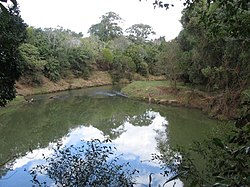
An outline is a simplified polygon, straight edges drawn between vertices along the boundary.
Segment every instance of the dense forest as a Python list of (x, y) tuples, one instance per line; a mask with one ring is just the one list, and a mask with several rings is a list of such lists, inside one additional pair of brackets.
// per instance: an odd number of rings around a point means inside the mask
[[(95, 70), (108, 71), (112, 77), (113, 83), (117, 84), (124, 79), (131, 81), (135, 80), (140, 76), (147, 77), (151, 75), (164, 75), (171, 82), (172, 88), (176, 90), (176, 83), (180, 82), (194, 88), (210, 93), (212, 98), (212, 104), (220, 106), (220, 113), (232, 117), (231, 113), (237, 111), (240, 117), (236, 122), (237, 127), (249, 127), (250, 115), (250, 32), (250, 5), (248, 0), (236, 0), (224, 1), (217, 1), (186, 1), (186, 7), (183, 11), (181, 21), (183, 29), (173, 41), (165, 41), (164, 37), (152, 39), (155, 32), (151, 26), (143, 23), (135, 24), (125, 30), (121, 27), (122, 18), (117, 13), (109, 12), (101, 16), (99, 23), (94, 23), (89, 29), (89, 36), (85, 37), (83, 34), (59, 27), (55, 28), (36, 28), (26, 25), (21, 18), (16, 2), (14, 1), (14, 6), (6, 9), (1, 3), (0, 22), (0, 48), (1, 52), (0, 63), (0, 106), (4, 106), (15, 97), (15, 81), (22, 77), (26, 84), (38, 86), (43, 84), (43, 76), (54, 82), (68, 77), (81, 77), (87, 80)], [(219, 174), (229, 180), (231, 175), (237, 177), (227, 182), (235, 186), (246, 186), (249, 181), (247, 170), (250, 166), (240, 165), (244, 160), (249, 158), (249, 130), (240, 130), (231, 141), (224, 144), (219, 139), (214, 139), (217, 147), (225, 151), (225, 155), (221, 154), (222, 160), (226, 158), (234, 164), (233, 168), (226, 168), (218, 170)], [(155, 1), (155, 6), (162, 8), (171, 8), (171, 4)], [(239, 151), (228, 154), (228, 148), (233, 145)], [(225, 173), (226, 170), (231, 171), (230, 169), (238, 175)], [(212, 169), (217, 170), (214, 165)]]

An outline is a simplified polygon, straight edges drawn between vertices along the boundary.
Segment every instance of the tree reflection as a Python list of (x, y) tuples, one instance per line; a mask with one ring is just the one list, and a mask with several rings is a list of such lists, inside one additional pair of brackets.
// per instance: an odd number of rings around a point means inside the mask
[(139, 171), (135, 170), (131, 171), (128, 163), (119, 163), (119, 157), (114, 154), (115, 147), (110, 144), (110, 140), (101, 141), (96, 139), (91, 141), (82, 141), (81, 146), (77, 147), (72, 146), (68, 147), (64, 147), (58, 143), (56, 148), (54, 148), (54, 153), (48, 157), (44, 157), (46, 164), (38, 165), (29, 171), (33, 179), (32, 183), (37, 186), (51, 186), (53, 183), (57, 186), (83, 186), (90, 187), (96, 186), (100, 187), (109, 186), (109, 187), (116, 186), (120, 186), (129, 187), (134, 185), (136, 183), (134, 182), (135, 174)]

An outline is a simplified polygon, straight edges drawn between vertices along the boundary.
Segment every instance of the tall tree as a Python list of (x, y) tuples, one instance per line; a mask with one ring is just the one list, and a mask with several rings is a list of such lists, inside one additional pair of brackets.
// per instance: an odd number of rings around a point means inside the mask
[(170, 41), (172, 42), (167, 42), (164, 44), (163, 51), (162, 49), (159, 59), (160, 57), (160, 61), (164, 66), (165, 74), (166, 76), (170, 81), (171, 86), (175, 89), (176, 89), (177, 83), (177, 79), (179, 75), (180, 71), (180, 67), (181, 53), (179, 45), (176, 41)]
[[(0, 18), (0, 55), (1, 53), (0, 60), (0, 106), (6, 106), (7, 102), (15, 98), (15, 81), (20, 77), (21, 71), (21, 61), (20, 55), (18, 49), (19, 45), (23, 42), (26, 36), (26, 25), (23, 21), (19, 14), (19, 11), (16, 2), (13, 6), (5, 9), (1, 3)], [(2, 0), (1, 0), (3, 2), (7, 2)]]
[(99, 37), (100, 39), (101, 40), (106, 42), (117, 37), (122, 35), (123, 33), (122, 29), (119, 25), (119, 24), (122, 20), (122, 18), (117, 14), (113, 12), (109, 12), (105, 14), (104, 14), (101, 19), (101, 22), (93, 25), (90, 27), (88, 32), (93, 35), (95, 35)]
[(126, 28), (126, 32), (129, 34), (129, 38), (133, 41), (137, 43), (141, 43), (146, 41), (148, 40), (150, 35), (154, 35), (156, 34), (153, 30), (153, 29), (150, 25), (144, 24), (140, 23), (142, 24), (135, 24), (130, 27), (127, 30)]

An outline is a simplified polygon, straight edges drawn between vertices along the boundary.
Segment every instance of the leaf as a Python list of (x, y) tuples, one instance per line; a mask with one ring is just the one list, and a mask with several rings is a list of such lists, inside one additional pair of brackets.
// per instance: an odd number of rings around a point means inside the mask
[(217, 138), (213, 138), (213, 143), (217, 146), (223, 148), (224, 148), (224, 144), (222, 143), (221, 139)]

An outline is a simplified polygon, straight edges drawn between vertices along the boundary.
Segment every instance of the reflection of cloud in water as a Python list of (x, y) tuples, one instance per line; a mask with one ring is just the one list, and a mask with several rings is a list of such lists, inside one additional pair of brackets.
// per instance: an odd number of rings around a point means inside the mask
[[(151, 111), (147, 111), (143, 115), (143, 119), (150, 120), (150, 124), (147, 126), (133, 126), (133, 120), (129, 119), (125, 122), (121, 128), (121, 126), (113, 131), (121, 131), (123, 132), (117, 139), (113, 141), (118, 151), (123, 154), (123, 159), (129, 161), (132, 166), (140, 170), (139, 177), (138, 175), (137, 182), (140, 183), (144, 183), (149, 181), (149, 176), (152, 172), (153, 186), (157, 186), (158, 184), (162, 184), (167, 180), (159, 174), (161, 172), (159, 167), (157, 163), (150, 161), (152, 157), (152, 153), (158, 153), (156, 148), (157, 144), (156, 137), (160, 135), (163, 139), (167, 140), (166, 133), (166, 128), (168, 123), (165, 117), (163, 117), (157, 112)], [(184, 185), (180, 180), (175, 180), (176, 184), (176, 187)], [(167, 186), (173, 186), (174, 182), (164, 185)], [(133, 119), (137, 119), (139, 117), (134, 115)]]
[(118, 127), (117, 131), (121, 130), (124, 131), (114, 142), (115, 146), (117, 147), (118, 151), (124, 154), (127, 159), (128, 154), (130, 158), (131, 156), (132, 155), (139, 155), (141, 160), (146, 160), (151, 159), (151, 154), (155, 152), (156, 152), (156, 142), (155, 138), (157, 134), (156, 131), (165, 131), (167, 123), (166, 119), (159, 114), (159, 113), (151, 111), (147, 111), (147, 116), (151, 117), (152, 121), (150, 125), (148, 126), (135, 126), (129, 122), (127, 121), (123, 124), (123, 128)]
[[(49, 156), (53, 153), (53, 148), (55, 145), (55, 143), (50, 143), (48, 147), (42, 149), (38, 149), (34, 150), (31, 152), (30, 152), (25, 156), (17, 159), (14, 164), (12, 168), (12, 169), (16, 169), (22, 167), (27, 164), (31, 161), (33, 162), (35, 161), (42, 160), (44, 156), (48, 157)], [(38, 165), (32, 163), (33, 166)]]
[[(157, 148), (156, 150), (157, 144), (156, 137), (160, 135), (163, 139), (167, 139), (165, 131), (168, 123), (165, 118), (160, 115), (160, 113), (152, 111), (146, 111), (143, 115), (139, 116), (134, 116), (131, 118), (127, 117), (122, 125), (117, 128), (112, 130), (113, 133), (117, 133), (121, 135), (117, 139), (113, 140), (113, 145), (117, 148), (118, 154), (122, 154), (121, 161), (129, 161), (132, 168), (140, 169), (140, 172), (137, 181), (140, 183), (148, 183), (150, 173), (154, 173), (152, 177), (155, 184), (163, 184), (167, 180), (160, 175), (156, 173), (160, 172), (159, 168), (156, 163), (149, 162), (152, 153), (158, 153)], [(99, 139), (102, 140), (104, 139), (102, 132), (96, 128), (92, 126), (87, 127), (81, 126), (75, 129), (74, 129), (66, 136), (61, 139), (61, 143), (66, 146), (73, 145), (77, 146), (83, 140)], [(16, 160), (13, 166), (13, 169), (23, 168), (30, 169), (38, 164), (41, 164), (44, 155), (47, 157), (53, 153), (52, 149), (57, 143), (52, 143), (46, 148), (34, 150), (30, 153), (25, 156)], [(148, 122), (150, 122), (148, 126), (135, 126), (132, 122), (136, 123), (136, 119), (140, 119), (140, 121), (144, 119)], [(176, 186), (184, 186), (180, 180), (176, 180), (177, 183)], [(173, 186), (173, 182), (172, 185), (164, 185), (167, 186)]]
[(68, 136), (64, 137), (62, 143), (67, 146), (71, 145), (75, 145), (79, 144), (81, 140), (90, 141), (92, 139), (98, 139), (102, 140), (104, 139), (103, 134), (101, 131), (96, 128), (92, 126), (87, 127), (83, 126), (81, 126), (79, 127), (74, 129), (70, 132)]

